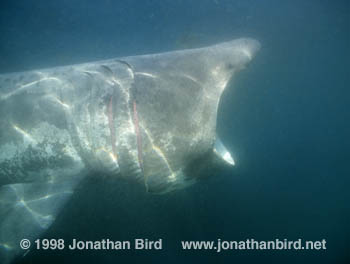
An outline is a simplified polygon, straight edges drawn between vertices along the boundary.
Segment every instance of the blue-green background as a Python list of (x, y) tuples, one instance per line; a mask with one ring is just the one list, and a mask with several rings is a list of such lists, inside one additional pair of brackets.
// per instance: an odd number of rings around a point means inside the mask
[[(241, 72), (225, 92), (220, 106), (218, 118), (218, 133), (235, 157), (237, 166), (185, 190), (162, 196), (147, 196), (141, 187), (99, 175), (87, 179), (78, 189), (72, 200), (44, 237), (89, 240), (108, 238), (114, 240), (131, 240), (135, 238), (164, 239), (163, 251), (62, 251), (32, 251), (20, 263), (268, 263), (350, 263), (350, 214), (349, 210), (350, 162), (350, 85), (349, 49), (350, 45), (350, 1), (287, 0), (283, 1), (222, 0), (94, 1), (71, 0), (49, 1), (45, 0), (23, 1), (1, 1), (0, 8), (0, 73), (18, 71), (97, 60), (121, 56), (142, 54), (202, 46), (239, 37), (253, 37), (262, 43), (261, 51), (245, 71)], [(313, 251), (229, 251), (218, 253), (208, 251), (181, 251), (180, 240), (217, 240), (244, 240), (248, 238), (263, 240), (284, 239), (327, 240), (327, 250)]]

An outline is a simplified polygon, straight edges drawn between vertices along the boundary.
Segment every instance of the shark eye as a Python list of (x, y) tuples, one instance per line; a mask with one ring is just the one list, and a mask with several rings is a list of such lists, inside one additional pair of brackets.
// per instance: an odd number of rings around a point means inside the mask
[(234, 67), (234, 66), (232, 63), (228, 63), (226, 66), (226, 67), (228, 70), (232, 70)]

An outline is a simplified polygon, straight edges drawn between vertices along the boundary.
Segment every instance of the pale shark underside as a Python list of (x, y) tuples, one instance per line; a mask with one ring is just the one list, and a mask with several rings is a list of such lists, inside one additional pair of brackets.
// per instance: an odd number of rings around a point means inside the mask
[(220, 96), (233, 75), (250, 62), (261, 45), (253, 39), (238, 39), (208, 47), (149, 55), (136, 56), (27, 72), (0, 75), (0, 263), (10, 262), (14, 257), (26, 253), (19, 246), (20, 239), (26, 238), (32, 241), (50, 226), (60, 209), (71, 195), (78, 182), (90, 171), (133, 179), (143, 184), (149, 193), (163, 193), (187, 186), (224, 164), (234, 164), (232, 157), (216, 136), (216, 119)]

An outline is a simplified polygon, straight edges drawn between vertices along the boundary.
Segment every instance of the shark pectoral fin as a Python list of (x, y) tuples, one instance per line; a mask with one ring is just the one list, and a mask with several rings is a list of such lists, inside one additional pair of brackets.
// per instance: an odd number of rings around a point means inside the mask
[(60, 210), (71, 196), (78, 181), (70, 181), (69, 180), (56, 182), (22, 183), (5, 185), (0, 187), (0, 215), (2, 216), (0, 220), (0, 264), (10, 263), (16, 256), (23, 256), (27, 250), (22, 249), (20, 245), (22, 239), (28, 239), (31, 243), (50, 227)]

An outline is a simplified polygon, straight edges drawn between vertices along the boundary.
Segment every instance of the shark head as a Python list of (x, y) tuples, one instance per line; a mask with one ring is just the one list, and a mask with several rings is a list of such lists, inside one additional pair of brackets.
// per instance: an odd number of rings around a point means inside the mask
[[(127, 138), (119, 140), (119, 151), (125, 146), (134, 146), (127, 150), (129, 154), (134, 152), (134, 159), (129, 155), (128, 160), (133, 159), (140, 172), (136, 177), (142, 180), (149, 192), (156, 193), (162, 193), (188, 186), (206, 175), (215, 173), (217, 168), (227, 165), (234, 166), (234, 161), (230, 153), (216, 136), (216, 124), (218, 107), (221, 95), (232, 77), (252, 60), (261, 45), (256, 40), (243, 38), (207, 47), (149, 55), (122, 58), (123, 62), (127, 63), (132, 71), (133, 80), (130, 90), (130, 98), (132, 102), (130, 121), (136, 128), (136, 139)], [(126, 174), (132, 174), (129, 165)]]

